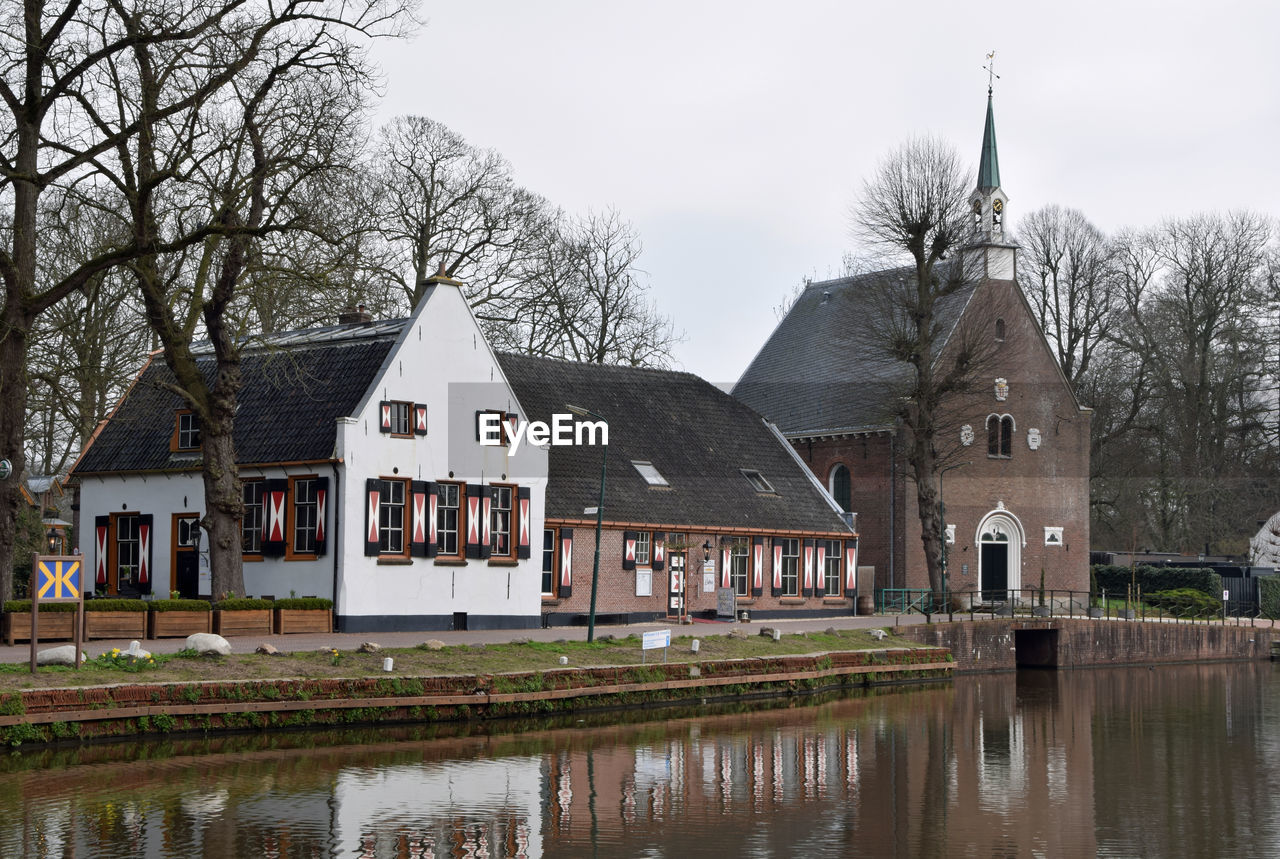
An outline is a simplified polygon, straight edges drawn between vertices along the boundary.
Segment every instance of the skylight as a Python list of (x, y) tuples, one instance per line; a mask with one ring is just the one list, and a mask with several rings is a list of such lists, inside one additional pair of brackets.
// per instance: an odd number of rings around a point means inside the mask
[(659, 471), (655, 468), (651, 462), (645, 461), (631, 461), (631, 463), (648, 484), (652, 486), (669, 486), (668, 482)]
[(741, 473), (743, 474), (757, 492), (768, 493), (774, 493), (775, 491), (771, 484), (767, 481), (759, 471), (748, 469), (740, 469)]

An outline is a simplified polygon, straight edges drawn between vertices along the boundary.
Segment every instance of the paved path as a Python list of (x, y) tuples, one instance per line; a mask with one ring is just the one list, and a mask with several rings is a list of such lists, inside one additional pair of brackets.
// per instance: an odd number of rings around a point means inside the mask
[[(474, 631), (424, 631), (237, 636), (228, 639), (235, 653), (251, 653), (262, 643), (270, 643), (283, 652), (302, 652), (333, 648), (352, 652), (365, 642), (374, 642), (383, 647), (412, 647), (431, 639), (437, 639), (448, 645), (486, 643), (501, 643), (519, 640), (555, 641), (563, 639), (586, 641), (587, 627), (575, 627)], [(886, 615), (880, 616), (792, 619), (747, 623), (696, 622), (683, 626), (662, 622), (622, 625), (597, 625), (596, 638), (606, 635), (621, 637), (653, 629), (670, 628), (674, 635), (710, 636), (727, 634), (735, 626), (754, 633), (762, 627), (777, 626), (790, 633), (836, 629), (878, 628), (925, 622), (924, 615)], [(0, 642), (0, 663), (25, 663), (31, 658), (29, 644), (21, 641), (10, 647)], [(154, 653), (173, 653), (185, 647), (185, 638), (168, 638), (142, 641), (142, 647)], [(92, 658), (115, 647), (127, 650), (130, 640), (103, 639), (86, 642), (83, 649)], [(40, 641), (39, 648), (65, 645), (65, 641)]]

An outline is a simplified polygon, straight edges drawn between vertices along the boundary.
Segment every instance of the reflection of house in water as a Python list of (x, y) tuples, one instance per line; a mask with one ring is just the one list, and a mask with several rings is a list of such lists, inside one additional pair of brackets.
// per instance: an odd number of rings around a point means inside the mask
[(536, 756), (437, 762), (433, 761), (389, 767), (344, 769), (337, 775), (332, 794), (336, 809), (336, 842), (362, 859), (380, 857), (459, 856), (533, 857), (545, 854), (539, 823), (543, 775), (542, 758)]

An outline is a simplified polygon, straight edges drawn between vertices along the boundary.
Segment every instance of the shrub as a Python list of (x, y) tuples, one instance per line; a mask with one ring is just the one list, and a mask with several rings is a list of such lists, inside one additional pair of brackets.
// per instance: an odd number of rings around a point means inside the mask
[(215, 610), (229, 611), (248, 610), (260, 610), (273, 608), (273, 601), (268, 599), (250, 598), (229, 598), (217, 602), (212, 605)]
[(107, 598), (107, 599), (85, 600), (85, 611), (90, 612), (106, 612), (121, 611), (144, 612), (148, 610), (148, 602), (138, 599)]
[[(1209, 568), (1185, 568), (1142, 565), (1136, 568), (1137, 584), (1143, 594), (1190, 588), (1214, 598), (1219, 598), (1223, 588), (1221, 575)], [(1099, 588), (1106, 591), (1109, 597), (1124, 597), (1131, 582), (1130, 567), (1113, 565), (1096, 565), (1091, 569)]]
[(1280, 619), (1280, 576), (1262, 576), (1257, 578), (1259, 593), (1260, 611), (1263, 616), (1273, 619)]
[(333, 603), (331, 599), (315, 597), (304, 597), (300, 598), (287, 598), (279, 599), (274, 602), (274, 608), (290, 610), (332, 609)]
[(1222, 612), (1222, 601), (1192, 588), (1181, 588), (1148, 594), (1144, 594), (1144, 602), (1181, 617), (1212, 617)]
[(211, 603), (205, 600), (193, 599), (159, 599), (145, 603), (150, 610), (159, 612), (180, 611), (211, 611)]
[[(77, 607), (76, 602), (45, 602), (40, 604), (40, 611), (53, 613), (62, 612), (75, 612)], [(30, 613), (32, 601), (28, 599), (16, 599), (4, 602), (3, 607), (4, 611), (10, 613)]]

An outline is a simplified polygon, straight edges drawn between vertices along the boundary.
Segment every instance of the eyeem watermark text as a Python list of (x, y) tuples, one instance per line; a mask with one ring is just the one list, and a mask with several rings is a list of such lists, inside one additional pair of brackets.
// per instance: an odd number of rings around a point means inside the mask
[(566, 413), (553, 413), (550, 424), (541, 421), (523, 422), (510, 415), (504, 422), (502, 414), (494, 412), (483, 412), (478, 415), (480, 444), (486, 446), (510, 445), (510, 452), (514, 455), (525, 438), (534, 446), (585, 446), (608, 445), (608, 424), (604, 421), (583, 420)]

